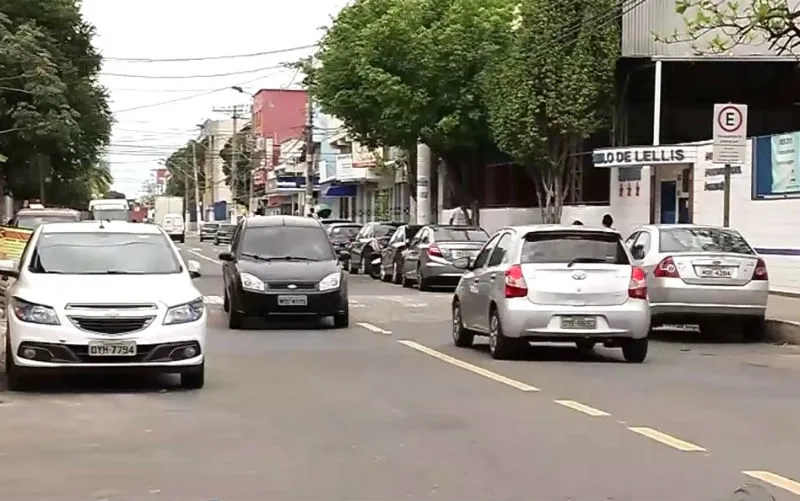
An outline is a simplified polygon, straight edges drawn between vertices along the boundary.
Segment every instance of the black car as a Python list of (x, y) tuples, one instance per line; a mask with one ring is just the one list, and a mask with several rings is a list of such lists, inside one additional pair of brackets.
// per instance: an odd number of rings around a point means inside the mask
[(372, 261), (379, 257), (381, 251), (397, 228), (405, 224), (401, 222), (371, 222), (364, 225), (350, 247), (350, 254), (348, 262), (348, 269), (350, 273), (356, 274), (362, 270), (370, 275), (377, 276), (379, 266), (373, 266)]
[(220, 223), (208, 222), (201, 226), (199, 238), (201, 242), (208, 240), (214, 240), (218, 229), (219, 229)]
[(334, 224), (342, 223), (357, 224), (350, 220), (344, 219), (319, 219), (320, 223), (325, 227), (327, 228)]
[(346, 262), (349, 258), (349, 246), (354, 240), (361, 229), (363, 225), (356, 223), (349, 222), (347, 223), (336, 223), (328, 225), (327, 230), (329, 238), (341, 262)]
[(214, 237), (214, 245), (218, 245), (221, 243), (231, 243), (234, 233), (238, 225), (232, 224), (221, 224), (217, 230)]
[(232, 329), (240, 329), (245, 318), (278, 316), (333, 317), (335, 328), (349, 327), (349, 312), (347, 282), (326, 232), (317, 219), (299, 216), (260, 216), (247, 218), (239, 224), (231, 245), (231, 251), (220, 253), (219, 258), (223, 263), (223, 277), (224, 285), (223, 308), (228, 314), (228, 326)]
[(403, 260), (408, 248), (409, 243), (423, 226), (419, 225), (403, 225), (397, 229), (381, 252), (381, 260), (379, 272), (379, 276), (382, 281), (398, 284), (402, 283), (403, 271)]

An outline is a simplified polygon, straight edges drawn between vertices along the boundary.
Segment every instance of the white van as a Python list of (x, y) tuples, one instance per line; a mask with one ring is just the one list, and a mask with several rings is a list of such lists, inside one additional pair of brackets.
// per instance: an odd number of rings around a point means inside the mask
[(183, 214), (173, 213), (164, 215), (160, 224), (164, 231), (174, 240), (180, 243), (185, 243), (185, 226)]

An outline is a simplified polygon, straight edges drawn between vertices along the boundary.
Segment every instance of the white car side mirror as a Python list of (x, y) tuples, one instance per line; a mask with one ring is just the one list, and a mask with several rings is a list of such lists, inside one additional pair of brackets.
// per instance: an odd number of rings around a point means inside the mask
[(187, 267), (189, 274), (191, 278), (198, 278), (202, 276), (199, 262), (194, 260), (187, 260)]

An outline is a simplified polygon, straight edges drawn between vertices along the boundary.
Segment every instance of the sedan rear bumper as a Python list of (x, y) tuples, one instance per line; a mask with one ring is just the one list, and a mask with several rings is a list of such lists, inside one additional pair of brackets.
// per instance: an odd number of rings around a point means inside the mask
[(715, 286), (686, 284), (681, 279), (655, 279), (653, 285), (649, 289), (651, 296), (651, 311), (655, 322), (690, 324), (708, 317), (764, 317), (770, 289), (767, 281), (752, 281), (743, 286)]

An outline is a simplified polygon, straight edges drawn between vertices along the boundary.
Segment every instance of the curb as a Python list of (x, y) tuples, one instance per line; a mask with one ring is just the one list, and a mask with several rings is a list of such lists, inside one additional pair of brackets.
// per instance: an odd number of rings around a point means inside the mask
[(768, 318), (766, 322), (766, 332), (765, 341), (777, 344), (783, 344), (800, 345), (800, 322)]

